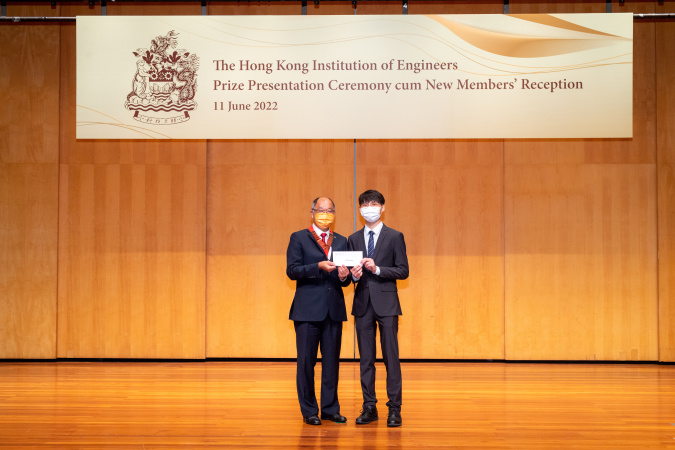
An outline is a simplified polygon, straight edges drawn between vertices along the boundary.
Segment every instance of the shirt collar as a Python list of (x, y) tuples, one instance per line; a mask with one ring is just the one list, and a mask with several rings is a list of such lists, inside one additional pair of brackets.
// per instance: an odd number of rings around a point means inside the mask
[(328, 233), (329, 236), (331, 233), (330, 229), (327, 231), (323, 231), (319, 228), (317, 226), (314, 222), (312, 225), (314, 230), (316, 234), (317, 234), (320, 238), (322, 233)]
[[(379, 236), (380, 233), (383, 227), (383, 222), (380, 222), (376, 227), (372, 229), (372, 231), (373, 231), (375, 236)], [(365, 226), (364, 229), (364, 233), (366, 237), (369, 237), (369, 231), (371, 231), (371, 230), (368, 226)]]

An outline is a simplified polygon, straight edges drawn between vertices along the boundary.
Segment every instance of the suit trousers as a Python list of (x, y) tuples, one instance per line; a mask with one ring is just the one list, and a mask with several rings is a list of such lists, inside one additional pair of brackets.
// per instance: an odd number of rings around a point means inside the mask
[(377, 326), (379, 325), (381, 345), (384, 363), (387, 373), (386, 383), (387, 387), (388, 407), (400, 411), (402, 402), (402, 381), (397, 333), (398, 333), (398, 316), (378, 316), (375, 312), (369, 299), (367, 305), (365, 315), (354, 318), (360, 356), (360, 372), (364, 406), (373, 406), (377, 403), (375, 385), (376, 336)]
[(296, 334), (297, 362), (297, 370), (296, 383), (301, 412), (305, 418), (319, 413), (315, 392), (314, 371), (317, 360), (317, 353), (320, 346), (322, 357), (321, 395), (321, 411), (327, 414), (340, 413), (340, 406), (338, 400), (339, 359), (341, 347), (342, 328), (343, 324), (341, 321), (333, 321), (329, 315), (322, 321), (316, 322), (294, 321)]

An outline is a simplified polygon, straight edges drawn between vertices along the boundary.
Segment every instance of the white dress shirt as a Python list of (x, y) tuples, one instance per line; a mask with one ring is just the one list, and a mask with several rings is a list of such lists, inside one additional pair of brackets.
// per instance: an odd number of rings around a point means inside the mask
[[(369, 239), (370, 239), (370, 231), (374, 232), (373, 236), (374, 246), (376, 249), (377, 245), (377, 241), (383, 227), (383, 222), (380, 222), (375, 228), (371, 229), (366, 225), (364, 228), (364, 236), (366, 252), (367, 252)], [(375, 275), (380, 275), (380, 269), (377, 265), (376, 268)], [(364, 256), (367, 257), (367, 254)]]
[(373, 238), (375, 246), (377, 245), (377, 241), (383, 227), (383, 222), (380, 222), (376, 227), (371, 230), (368, 226), (364, 226), (364, 233), (365, 247), (367, 251), (370, 236), (369, 232), (372, 231), (374, 232)]

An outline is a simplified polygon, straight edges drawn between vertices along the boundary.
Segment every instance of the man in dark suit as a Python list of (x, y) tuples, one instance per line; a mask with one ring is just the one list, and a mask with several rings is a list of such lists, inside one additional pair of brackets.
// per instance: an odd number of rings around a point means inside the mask
[[(289, 316), (294, 322), (297, 352), (297, 389), (301, 412), (306, 424), (321, 425), (321, 419), (344, 423), (347, 419), (341, 415), (337, 392), (342, 331), (342, 322), (347, 320), (345, 303), (342, 288), (351, 282), (349, 269), (344, 266), (337, 267), (331, 260), (332, 251), (348, 251), (347, 239), (329, 230), (335, 218), (335, 206), (330, 198), (316, 198), (312, 204), (312, 225), (291, 235), (287, 251), (287, 276), (292, 280), (296, 280), (296, 289)], [(319, 345), (322, 353), (321, 412), (320, 418), (315, 392), (314, 373)]]
[(393, 427), (401, 426), (402, 383), (397, 333), (398, 329), (398, 316), (402, 314), (395, 281), (408, 278), (409, 270), (405, 243), (403, 234), (383, 224), (381, 216), (385, 209), (385, 200), (382, 194), (374, 190), (367, 190), (359, 196), (360, 211), (366, 222), (367, 226), (348, 237), (349, 247), (354, 251), (362, 251), (365, 257), (360, 264), (351, 269), (352, 278), (356, 284), (352, 313), (355, 317), (355, 325), (360, 356), (360, 369), (363, 398), (363, 408), (360, 415), (355, 422), (360, 425), (378, 420), (377, 403), (375, 388), (376, 329), (379, 324), (382, 353), (387, 373), (388, 417), (386, 426)]

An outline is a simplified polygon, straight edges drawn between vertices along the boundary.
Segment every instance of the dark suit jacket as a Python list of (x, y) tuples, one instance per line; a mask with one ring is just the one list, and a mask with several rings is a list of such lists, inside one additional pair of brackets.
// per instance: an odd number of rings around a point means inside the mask
[[(324, 251), (307, 228), (296, 232), (291, 235), (287, 251), (287, 276), (292, 280), (296, 280), (296, 291), (290, 311), (289, 318), (294, 321), (323, 321), (329, 313), (331, 320), (338, 321), (346, 321), (347, 317), (343, 291), (341, 287), (350, 285), (351, 275), (342, 283), (339, 278), (337, 269), (329, 273), (319, 270), (318, 262), (328, 260)], [(332, 251), (348, 251), (348, 244), (346, 238), (335, 233), (332, 243)]]
[[(369, 297), (374, 310), (378, 316), (393, 316), (402, 314), (397, 289), (396, 280), (402, 280), (408, 278), (409, 272), (405, 241), (402, 233), (384, 225), (377, 240), (373, 257), (375, 263), (380, 269), (380, 276), (376, 275), (364, 267), (361, 279), (357, 281), (352, 311), (352, 315), (359, 317), (365, 313)], [(349, 246), (353, 251), (362, 251), (365, 258), (367, 252), (363, 228), (348, 238)]]

